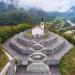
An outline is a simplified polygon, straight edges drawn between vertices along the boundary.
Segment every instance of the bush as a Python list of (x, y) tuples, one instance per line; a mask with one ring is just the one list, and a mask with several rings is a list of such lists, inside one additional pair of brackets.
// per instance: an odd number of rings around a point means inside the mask
[(4, 53), (2, 50), (1, 43), (0, 45), (0, 71), (1, 71), (3, 67), (4, 67), (8, 60), (8, 58)]
[(23, 31), (32, 27), (31, 25), (25, 24), (19, 24), (21, 25), (13, 26), (1, 26), (0, 29), (0, 42), (3, 43), (9, 38), (18, 33)]
[(73, 35), (65, 34), (63, 34), (64, 38), (66, 39), (71, 43), (75, 45), (75, 39)]
[(73, 48), (64, 56), (60, 62), (60, 67), (62, 74), (63, 75), (75, 75), (75, 47)]

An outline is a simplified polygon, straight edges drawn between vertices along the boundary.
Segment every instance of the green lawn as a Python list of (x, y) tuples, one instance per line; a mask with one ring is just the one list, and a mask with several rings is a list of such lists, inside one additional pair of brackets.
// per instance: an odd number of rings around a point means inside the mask
[(60, 63), (60, 67), (61, 69), (62, 75), (75, 75), (75, 47), (71, 49), (62, 59)]
[(8, 57), (6, 56), (2, 50), (1, 46), (0, 49), (0, 72), (4, 66), (5, 66), (8, 61)]

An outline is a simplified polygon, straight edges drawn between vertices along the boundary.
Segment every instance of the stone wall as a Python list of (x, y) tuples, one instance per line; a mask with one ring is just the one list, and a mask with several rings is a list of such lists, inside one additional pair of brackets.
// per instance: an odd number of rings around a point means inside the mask
[(19, 53), (28, 55), (34, 52), (33, 51), (33, 50), (29, 48), (26, 47), (24, 48), (20, 46), (19, 46), (16, 44), (12, 42), (9, 44), (12, 49), (18, 51)]
[(52, 39), (49, 38), (48, 40), (44, 40), (40, 42), (40, 44), (46, 47), (47, 46), (51, 45), (57, 41), (57, 37), (53, 37)]
[(35, 43), (30, 40), (26, 40), (23, 38), (21, 38), (17, 37), (17, 41), (22, 44), (28, 47), (33, 46), (31, 45), (35, 45), (33, 44)]
[(61, 48), (63, 48), (65, 46), (65, 42), (60, 42), (62, 43), (59, 43), (52, 47), (50, 46), (46, 48), (44, 48), (40, 51), (43, 53), (47, 55), (50, 54), (52, 55), (53, 54), (59, 50), (61, 50)]

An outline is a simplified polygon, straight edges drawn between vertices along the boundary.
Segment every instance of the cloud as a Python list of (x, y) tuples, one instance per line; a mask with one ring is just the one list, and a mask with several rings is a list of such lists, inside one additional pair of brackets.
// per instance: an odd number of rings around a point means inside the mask
[(27, 9), (34, 8), (38, 8), (48, 12), (55, 11), (65, 12), (69, 10), (72, 6), (75, 6), (75, 0), (0, 0), (1, 1), (3, 1), (8, 4), (13, 3), (16, 7), (21, 8)]

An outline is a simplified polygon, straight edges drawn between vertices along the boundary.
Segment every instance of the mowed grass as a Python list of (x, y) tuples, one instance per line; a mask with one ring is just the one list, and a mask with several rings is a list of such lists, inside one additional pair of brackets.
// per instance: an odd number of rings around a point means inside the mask
[(63, 75), (75, 75), (75, 47), (71, 49), (62, 59), (60, 63), (60, 67), (62, 74)]
[(8, 58), (2, 50), (0, 47), (0, 71), (1, 71), (8, 61)]

